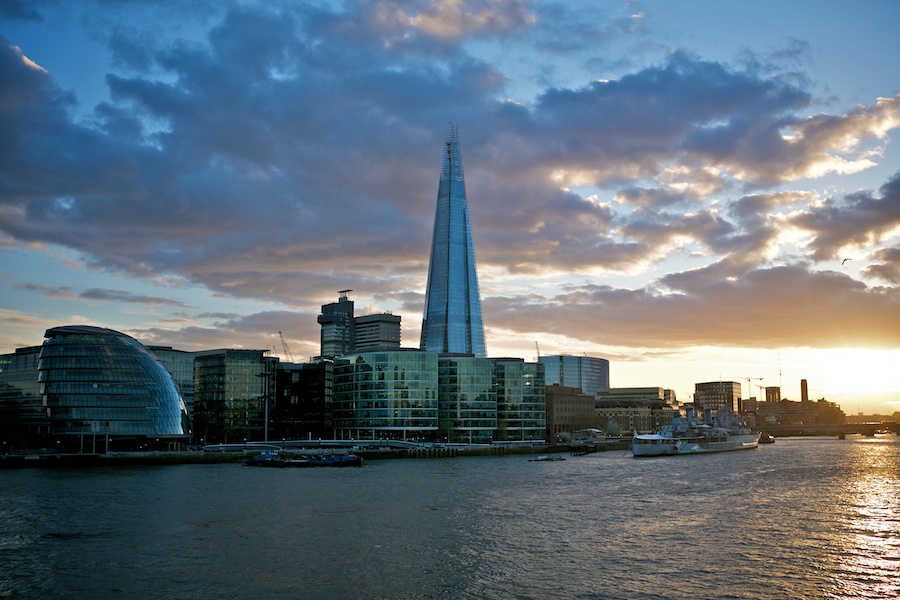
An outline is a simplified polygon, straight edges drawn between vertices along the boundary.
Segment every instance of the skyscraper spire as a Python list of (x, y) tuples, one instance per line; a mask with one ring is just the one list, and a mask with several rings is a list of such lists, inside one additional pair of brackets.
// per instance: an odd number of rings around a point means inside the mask
[(472, 354), (476, 356), (486, 356), (482, 315), (470, 221), (462, 165), (458, 130), (452, 123), (446, 137), (437, 200), (420, 346), (421, 350), (435, 352)]

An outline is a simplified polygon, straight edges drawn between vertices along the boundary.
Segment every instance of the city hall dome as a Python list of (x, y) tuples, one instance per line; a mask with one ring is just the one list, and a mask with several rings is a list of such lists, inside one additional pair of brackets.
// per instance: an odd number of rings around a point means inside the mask
[(39, 355), (38, 378), (53, 433), (61, 435), (95, 434), (109, 438), (156, 439), (189, 438), (190, 426), (185, 403), (170, 373), (149, 349), (128, 335), (108, 329), (93, 326), (71, 325), (48, 329)]

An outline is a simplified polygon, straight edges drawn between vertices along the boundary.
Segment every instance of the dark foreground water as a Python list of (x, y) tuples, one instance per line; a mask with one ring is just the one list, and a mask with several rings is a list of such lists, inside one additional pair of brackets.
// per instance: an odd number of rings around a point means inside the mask
[(615, 452), (568, 458), (563, 462), (529, 462), (525, 456), (372, 461), (358, 469), (267, 470), (231, 465), (0, 471), (0, 598), (355, 599), (384, 598), (416, 599), (777, 598), (891, 598), (900, 596), (900, 440), (892, 436), (872, 439), (783, 439), (755, 451), (703, 456), (637, 459)]

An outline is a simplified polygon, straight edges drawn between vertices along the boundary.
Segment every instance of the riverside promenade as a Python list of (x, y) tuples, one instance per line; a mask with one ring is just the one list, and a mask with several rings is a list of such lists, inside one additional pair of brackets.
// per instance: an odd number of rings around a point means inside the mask
[(377, 460), (415, 458), (449, 458), (463, 456), (487, 456), (549, 454), (569, 454), (573, 456), (608, 450), (628, 450), (631, 438), (618, 440), (608, 440), (606, 444), (586, 446), (550, 445), (543, 443), (523, 443), (511, 444), (501, 443), (477, 445), (454, 444), (432, 445), (402, 443), (400, 447), (386, 442), (377, 444), (335, 440), (291, 441), (272, 443), (255, 443), (207, 446), (201, 450), (179, 451), (89, 453), (41, 453), (0, 455), (0, 469), (28, 468), (111, 467), (119, 466), (244, 463), (248, 457), (267, 450), (289, 454), (352, 453), (366, 460)]

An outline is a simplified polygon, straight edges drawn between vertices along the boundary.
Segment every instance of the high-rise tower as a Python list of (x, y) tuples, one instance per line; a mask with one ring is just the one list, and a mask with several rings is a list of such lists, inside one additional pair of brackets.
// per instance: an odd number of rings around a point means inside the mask
[(437, 200), (420, 346), (422, 351), (472, 354), (476, 356), (486, 356), (482, 315), (470, 221), (460, 150), (458, 129), (451, 125), (446, 137)]

